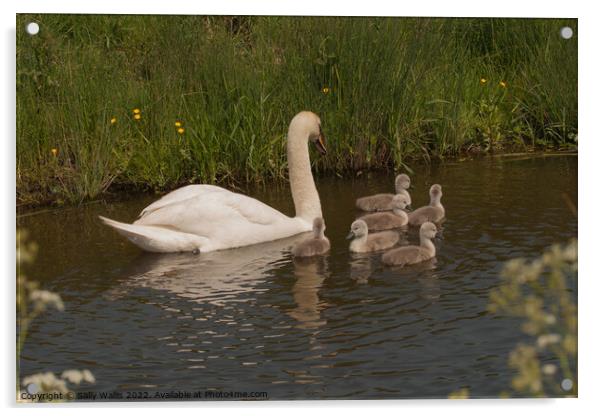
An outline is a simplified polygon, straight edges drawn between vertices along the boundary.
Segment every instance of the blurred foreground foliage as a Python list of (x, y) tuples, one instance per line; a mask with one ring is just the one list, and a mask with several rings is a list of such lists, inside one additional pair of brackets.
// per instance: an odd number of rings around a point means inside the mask
[[(518, 318), (522, 320), (521, 330), (533, 341), (518, 344), (509, 356), (509, 365), (516, 373), (511, 382), (512, 392), (501, 392), (501, 397), (576, 397), (578, 389), (577, 376), (577, 297), (578, 245), (575, 239), (564, 245), (554, 245), (540, 257), (532, 261), (520, 258), (507, 262), (501, 274), (502, 284), (490, 293), (489, 312)], [(470, 391), (466, 388), (450, 393), (449, 398), (470, 398)]]
[[(40, 401), (55, 401), (51, 394), (60, 393), (73, 393), (69, 385), (78, 385), (83, 382), (91, 384), (96, 382), (93, 374), (87, 369), (82, 370), (72, 369), (64, 371), (58, 376), (51, 372), (38, 373), (21, 378), (20, 369), (21, 354), (31, 324), (35, 318), (42, 316), (52, 309), (59, 311), (64, 311), (64, 304), (59, 294), (41, 289), (38, 283), (30, 280), (23, 274), (21, 268), (23, 264), (33, 262), (37, 254), (38, 248), (36, 244), (28, 239), (26, 230), (17, 230), (17, 361), (17, 401), (23, 402)], [(34, 400), (27, 398), (34, 396)], [(33, 396), (23, 396), (28, 394)]]

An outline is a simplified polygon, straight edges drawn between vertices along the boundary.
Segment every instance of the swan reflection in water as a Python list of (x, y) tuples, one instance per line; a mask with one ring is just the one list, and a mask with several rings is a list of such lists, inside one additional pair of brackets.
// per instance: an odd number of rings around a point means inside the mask
[(243, 301), (239, 295), (250, 292), (262, 292), (268, 290), (260, 286), (274, 269), (284, 266), (290, 261), (290, 249), (297, 242), (307, 237), (308, 233), (304, 233), (289, 238), (233, 249), (195, 255), (189, 253), (173, 254), (155, 254), (143, 253), (133, 261), (132, 268), (126, 271), (127, 278), (111, 293), (111, 297), (122, 297), (133, 288), (151, 288), (155, 290), (163, 290), (194, 302), (212, 304), (220, 307), (229, 302)]
[(437, 269), (437, 257), (412, 265), (400, 267), (399, 266), (387, 267), (398, 279), (417, 279), (420, 286), (420, 297), (433, 303), (437, 302), (441, 295), (441, 291)]
[(383, 269), (387, 271), (385, 279), (416, 279), (420, 286), (420, 296), (424, 299), (434, 303), (439, 300), (441, 291), (437, 271), (437, 261), (436, 257), (417, 264), (403, 267), (390, 267), (384, 266), (380, 260), (382, 252), (375, 253), (351, 253), (350, 260), (350, 279), (354, 281), (358, 284), (367, 284), (375, 272), (378, 276), (382, 276)]
[[(381, 260), (382, 254), (388, 250), (372, 252), (363, 253), (359, 252), (350, 252), (350, 279), (359, 284), (367, 284), (375, 271), (382, 271), (383, 267)], [(409, 244), (407, 237), (407, 229), (400, 230), (400, 239), (398, 243), (401, 246)]]
[(350, 253), (350, 278), (357, 283), (362, 284), (366, 284), (369, 280), (372, 275), (373, 271), (373, 267), (372, 263), (374, 260), (374, 255), (371, 253)]
[(294, 272), (296, 280), (292, 289), (293, 296), (296, 307), (287, 314), (299, 322), (298, 328), (310, 329), (317, 328), (324, 325), (326, 321), (321, 319), (321, 311), (325, 308), (325, 304), (321, 302), (318, 293), (325, 279), (329, 275), (327, 259), (323, 256), (316, 256), (305, 258), (293, 258)]
[(266, 281), (272, 271), (293, 262), (295, 281), (292, 288), (292, 294), (296, 307), (286, 314), (299, 322), (299, 328), (318, 328), (326, 323), (321, 318), (321, 311), (324, 307), (317, 294), (329, 272), (326, 258), (321, 256), (291, 260), (290, 249), (298, 242), (308, 237), (308, 232), (299, 235), (271, 242), (233, 249), (193, 255), (189, 253), (175, 254), (157, 254), (143, 253), (135, 259), (130, 269), (126, 270), (127, 278), (108, 295), (113, 298), (126, 296), (129, 291), (135, 288), (149, 288), (166, 291), (193, 302), (222, 306), (227, 303), (246, 301), (240, 295), (246, 293), (267, 291), (260, 284)]

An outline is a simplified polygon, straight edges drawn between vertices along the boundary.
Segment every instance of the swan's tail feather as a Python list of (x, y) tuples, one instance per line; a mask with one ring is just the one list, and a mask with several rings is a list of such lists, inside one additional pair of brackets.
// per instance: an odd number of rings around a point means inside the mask
[(111, 227), (134, 244), (146, 251), (163, 253), (174, 252), (191, 251), (198, 250), (202, 252), (209, 251), (209, 240), (204, 237), (172, 230), (163, 227), (146, 225), (129, 224), (116, 221), (105, 217), (99, 216), (100, 220), (105, 224)]

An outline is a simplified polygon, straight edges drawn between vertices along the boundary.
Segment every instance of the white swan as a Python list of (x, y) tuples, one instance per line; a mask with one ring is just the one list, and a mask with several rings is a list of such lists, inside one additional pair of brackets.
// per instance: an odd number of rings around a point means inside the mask
[(187, 251), (208, 252), (238, 247), (280, 239), (311, 230), (313, 219), (322, 216), (320, 200), (312, 175), (308, 148), (308, 141), (313, 142), (322, 155), (326, 153), (324, 138), (319, 117), (311, 112), (305, 111), (296, 115), (290, 123), (287, 139), (287, 153), (290, 185), (296, 213), (295, 217), (289, 217), (258, 200), (211, 185), (191, 185), (175, 190), (145, 208), (133, 224), (128, 224), (101, 217), (102, 222), (112, 227), (143, 250), (162, 253)]

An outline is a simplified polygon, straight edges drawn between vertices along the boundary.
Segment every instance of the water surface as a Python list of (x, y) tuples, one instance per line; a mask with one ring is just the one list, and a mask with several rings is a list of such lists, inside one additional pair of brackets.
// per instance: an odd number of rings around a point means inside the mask
[[(96, 385), (83, 387), (79, 391), (110, 392), (228, 391), (267, 392), (269, 399), (437, 398), (466, 386), (474, 397), (492, 397), (509, 388), (512, 372), (507, 366), (508, 354), (518, 342), (529, 340), (520, 332), (520, 321), (487, 313), (489, 291), (500, 284), (499, 271), (505, 261), (520, 256), (535, 258), (548, 246), (577, 236), (577, 220), (565, 200), (577, 201), (577, 156), (512, 156), (418, 167), (413, 177), (413, 206), (427, 204), (430, 184), (442, 183), (447, 216), (436, 260), (401, 270), (380, 265), (380, 254), (350, 255), (345, 237), (351, 223), (359, 213), (354, 208), (355, 197), (392, 190), (394, 173), (364, 174), (354, 179), (326, 178), (317, 180), (332, 250), (328, 256), (304, 261), (293, 261), (288, 251), (299, 237), (238, 249), (200, 255), (182, 254), (145, 254), (98, 221), (98, 214), (129, 222), (156, 197), (140, 196), (124, 202), (102, 203), (19, 217), (18, 226), (27, 229), (40, 248), (36, 263), (24, 270), (47, 289), (61, 293), (66, 311), (47, 314), (34, 321), (22, 355), (21, 374), (88, 367), (96, 377)], [(247, 193), (289, 214), (294, 213), (288, 186), (249, 189)], [(417, 229), (402, 233), (403, 242), (417, 243)]]

